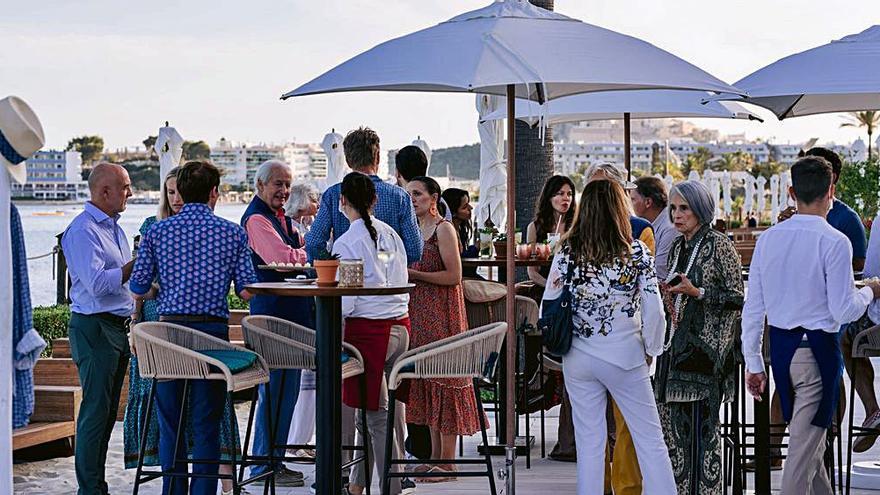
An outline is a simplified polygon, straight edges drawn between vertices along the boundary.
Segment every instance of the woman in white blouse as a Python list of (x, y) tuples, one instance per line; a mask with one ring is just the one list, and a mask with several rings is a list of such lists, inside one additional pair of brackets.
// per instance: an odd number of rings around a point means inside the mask
[[(364, 359), (367, 378), (367, 417), (369, 436), (364, 435), (360, 414), (356, 416), (356, 425), (363, 439), (369, 437), (372, 445), (370, 460), (377, 463), (378, 473), (384, 473), (386, 423), (388, 408), (387, 386), (384, 373), (385, 361), (392, 326), (399, 325), (410, 328), (408, 313), (409, 294), (384, 296), (351, 296), (342, 298), (342, 314), (345, 320), (344, 340), (358, 349)], [(333, 253), (339, 255), (341, 259), (361, 259), (364, 264), (364, 282), (368, 285), (382, 285), (388, 281), (392, 285), (402, 285), (408, 282), (406, 250), (400, 236), (389, 226), (371, 215), (371, 211), (376, 201), (376, 189), (369, 176), (353, 171), (342, 180), (339, 208), (351, 223), (350, 228), (333, 243)], [(357, 377), (343, 383), (343, 402), (354, 409), (361, 407)], [(360, 462), (354, 467), (349, 492), (358, 495), (363, 492), (367, 480)], [(392, 493), (399, 493), (399, 479), (392, 483)], [(380, 251), (386, 263), (380, 261)]]
[(610, 393), (620, 409), (631, 432), (645, 486), (654, 495), (676, 494), (676, 488), (650, 381), (648, 361), (662, 352), (665, 318), (652, 258), (647, 248), (640, 240), (632, 238), (627, 197), (620, 185), (613, 181), (596, 181), (587, 185), (582, 195), (575, 223), (563, 239), (553, 261), (544, 296), (547, 300), (558, 298), (567, 282), (572, 295), (572, 348), (562, 357), (565, 383), (572, 405), (577, 453), (579, 495), (603, 494), (606, 438), (606, 393)]

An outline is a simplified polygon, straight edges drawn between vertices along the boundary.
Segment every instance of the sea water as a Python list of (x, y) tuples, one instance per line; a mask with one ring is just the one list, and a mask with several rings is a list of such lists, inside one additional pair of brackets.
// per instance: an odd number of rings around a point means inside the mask
[[(28, 259), (51, 252), (57, 242), (56, 235), (62, 233), (74, 218), (83, 211), (83, 205), (43, 203), (38, 204), (26, 203), (16, 203), (23, 225)], [(52, 255), (28, 261), (29, 282), (33, 306), (43, 306), (55, 304), (56, 298), (56, 285)], [(125, 232), (131, 246), (140, 226), (147, 217), (155, 215), (158, 205), (129, 204), (127, 208), (120, 216), (119, 224)], [(241, 204), (218, 204), (215, 211), (220, 216), (238, 224), (247, 205)]]

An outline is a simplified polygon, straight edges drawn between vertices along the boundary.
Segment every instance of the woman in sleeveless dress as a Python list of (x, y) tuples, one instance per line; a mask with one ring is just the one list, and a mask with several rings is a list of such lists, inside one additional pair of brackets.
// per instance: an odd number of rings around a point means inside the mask
[[(438, 207), (441, 190), (436, 181), (427, 177), (417, 177), (407, 185), (425, 241), (421, 260), (409, 268), (409, 280), (417, 285), (410, 295), (410, 315), (412, 326), (410, 349), (415, 348), (464, 332), (467, 327), (461, 280), (461, 266), (457, 233), (451, 223), (445, 221)], [(471, 435), (479, 431), (480, 425), (472, 382), (466, 378), (424, 379), (412, 380), (407, 408), (407, 422), (429, 426), (432, 442), (432, 459), (453, 459), (455, 455), (455, 440), (458, 435)], [(455, 470), (452, 465), (441, 465), (433, 467), (419, 466), (416, 472), (442, 472)], [(423, 482), (449, 481), (453, 478), (427, 476), (418, 479)]]

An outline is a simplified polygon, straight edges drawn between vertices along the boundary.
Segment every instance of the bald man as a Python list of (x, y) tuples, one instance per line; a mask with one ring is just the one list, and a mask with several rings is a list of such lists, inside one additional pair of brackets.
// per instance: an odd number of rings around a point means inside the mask
[(108, 163), (102, 163), (93, 168), (89, 178), (90, 200), (85, 203), (84, 211), (75, 218), (63, 234), (62, 247), (67, 260), (70, 279), (71, 319), (68, 327), (72, 356), (77, 367), (83, 396), (76, 427), (75, 469), (80, 495), (101, 495), (109, 493), (104, 475), (108, 444), (118, 409), (121, 388), (129, 363), (128, 325), (134, 306), (127, 285), (133, 266), (130, 248), (124, 232), (118, 224), (119, 214), (125, 210), (128, 197), (132, 196), (129, 175), (123, 167)]

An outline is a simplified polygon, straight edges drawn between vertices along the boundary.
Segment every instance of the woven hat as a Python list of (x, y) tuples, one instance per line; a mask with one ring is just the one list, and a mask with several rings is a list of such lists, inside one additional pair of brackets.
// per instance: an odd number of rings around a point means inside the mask
[(0, 163), (7, 169), (14, 180), (22, 185), (27, 180), (26, 159), (44, 146), (45, 140), (43, 129), (39, 120), (29, 105), (19, 98), (14, 96), (10, 96), (0, 100)]

